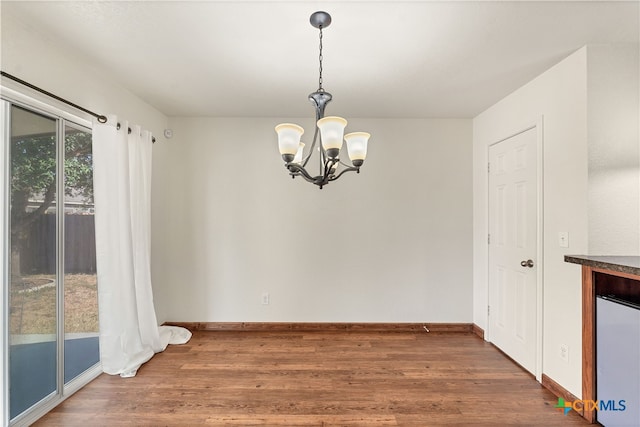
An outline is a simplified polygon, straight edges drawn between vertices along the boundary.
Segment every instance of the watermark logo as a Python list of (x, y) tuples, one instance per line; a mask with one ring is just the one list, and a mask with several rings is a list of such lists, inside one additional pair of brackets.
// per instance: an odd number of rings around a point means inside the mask
[(567, 415), (568, 412), (572, 410), (572, 406), (571, 402), (565, 402), (564, 398), (559, 397), (557, 405), (554, 407), (564, 412), (564, 415)]
[(626, 411), (626, 400), (584, 400), (566, 401), (559, 396), (557, 404), (553, 407), (563, 412), (565, 416), (573, 409), (578, 412), (583, 410), (592, 411)]

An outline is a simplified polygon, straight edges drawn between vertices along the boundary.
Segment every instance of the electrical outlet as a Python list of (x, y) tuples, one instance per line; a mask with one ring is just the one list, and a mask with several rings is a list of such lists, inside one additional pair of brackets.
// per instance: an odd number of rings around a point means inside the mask
[(569, 349), (568, 345), (564, 344), (563, 343), (560, 347), (560, 358), (566, 362), (570, 361), (569, 360)]
[(559, 232), (558, 235), (558, 242), (560, 247), (567, 248), (569, 247), (569, 237), (568, 232)]
[(264, 292), (262, 295), (262, 304), (264, 305), (268, 305), (270, 301), (270, 296), (268, 292)]

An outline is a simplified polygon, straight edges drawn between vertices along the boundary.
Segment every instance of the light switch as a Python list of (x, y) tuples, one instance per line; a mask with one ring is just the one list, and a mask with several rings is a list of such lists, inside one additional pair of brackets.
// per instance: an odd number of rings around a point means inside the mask
[(558, 233), (559, 245), (560, 247), (567, 248), (569, 247), (569, 239), (568, 232), (560, 232)]

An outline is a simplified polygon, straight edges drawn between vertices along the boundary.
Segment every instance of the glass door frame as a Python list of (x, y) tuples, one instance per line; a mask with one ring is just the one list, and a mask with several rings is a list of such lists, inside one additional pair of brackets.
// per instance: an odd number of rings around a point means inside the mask
[(65, 342), (64, 303), (64, 230), (65, 222), (64, 211), (65, 207), (64, 198), (65, 183), (63, 166), (65, 158), (65, 128), (69, 125), (74, 128), (92, 131), (92, 121), (72, 114), (65, 110), (49, 104), (45, 98), (41, 100), (4, 86), (0, 86), (0, 136), (2, 143), (0, 150), (0, 199), (4, 208), (0, 209), (0, 233), (3, 237), (0, 246), (0, 278), (5, 285), (9, 283), (10, 234), (8, 208), (10, 204), (10, 144), (6, 142), (11, 139), (11, 104), (56, 120), (56, 170), (61, 172), (56, 174), (56, 192), (59, 198), (56, 204), (56, 249), (57, 253), (56, 268), (56, 281), (58, 285), (56, 291), (56, 347), (57, 351), (56, 374), (56, 390), (14, 419), (10, 420), (9, 385), (9, 286), (4, 285), (0, 293), (0, 316), (2, 326), (0, 333), (0, 352), (2, 356), (0, 367), (0, 413), (3, 417), (0, 424), (11, 426), (23, 426), (30, 425), (100, 374), (102, 370), (100, 361), (66, 384), (64, 380), (64, 346)]
[[(8, 286), (4, 285), (8, 282), (9, 246), (8, 209), (2, 208), (0, 212), (0, 234), (2, 238), (0, 244), (0, 278), (3, 284), (0, 294), (0, 318), (2, 326), (0, 333), (0, 351), (2, 355), (0, 362), (0, 381), (2, 385), (0, 389), (0, 412), (3, 418), (0, 422), (1, 425), (9, 425), (9, 404), (8, 387), (9, 371), (8, 356), (9, 352), (8, 339)], [(4, 143), (10, 139), (10, 126), (8, 120), (9, 116), (10, 104), (3, 99), (0, 99), (0, 126), (2, 142), (0, 146), (0, 194), (1, 206), (9, 207), (9, 169), (8, 165), (9, 159), (9, 144)]]

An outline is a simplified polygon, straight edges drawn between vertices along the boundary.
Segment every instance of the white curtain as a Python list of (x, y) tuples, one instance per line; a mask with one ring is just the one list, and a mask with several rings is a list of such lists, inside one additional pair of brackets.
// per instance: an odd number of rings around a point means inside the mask
[(164, 350), (168, 344), (183, 344), (190, 339), (191, 333), (183, 328), (158, 326), (154, 307), (150, 269), (150, 206), (152, 139), (150, 132), (121, 120), (119, 131), (116, 126), (118, 119), (110, 115), (106, 124), (94, 122), (93, 133), (94, 186), (100, 341), (100, 352), (103, 371), (109, 374), (130, 377), (135, 375), (139, 367), (156, 353)]

